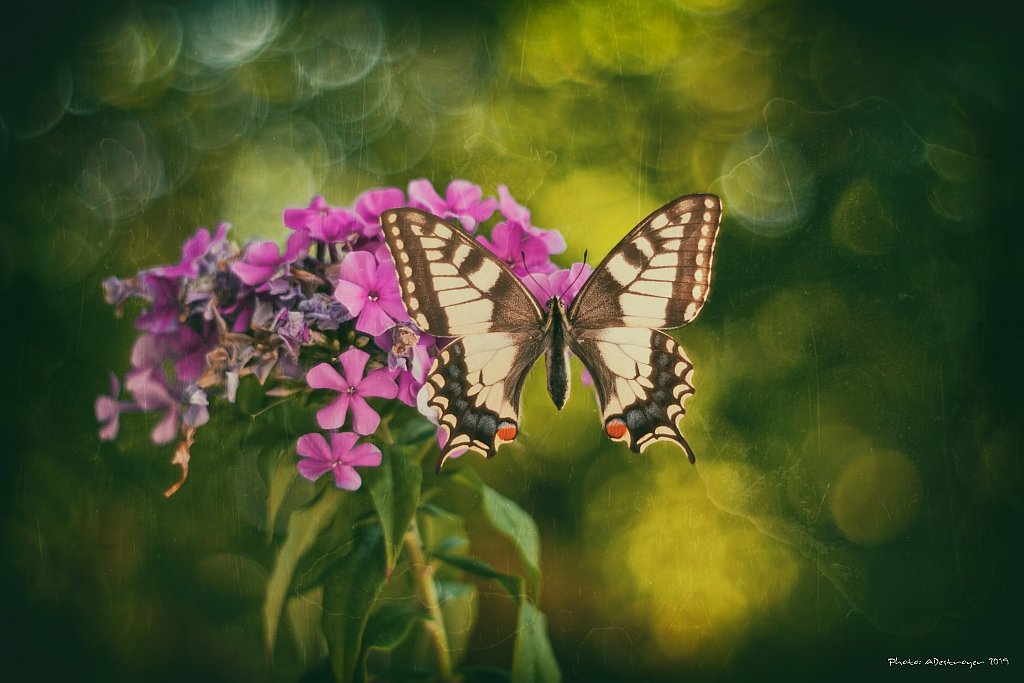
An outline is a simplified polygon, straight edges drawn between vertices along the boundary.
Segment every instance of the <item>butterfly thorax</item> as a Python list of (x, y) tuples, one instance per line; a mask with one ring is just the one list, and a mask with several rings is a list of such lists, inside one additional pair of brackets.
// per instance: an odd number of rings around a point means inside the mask
[(547, 301), (546, 310), (542, 323), (546, 335), (545, 358), (548, 391), (556, 407), (560, 410), (565, 404), (569, 395), (569, 379), (567, 335), (572, 331), (568, 321), (564, 304), (559, 297), (553, 297)]

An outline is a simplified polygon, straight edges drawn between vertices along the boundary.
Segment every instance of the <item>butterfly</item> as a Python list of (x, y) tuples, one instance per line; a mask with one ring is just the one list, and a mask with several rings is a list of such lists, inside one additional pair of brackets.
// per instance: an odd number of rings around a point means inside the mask
[(500, 446), (518, 437), (521, 394), (529, 369), (544, 355), (548, 390), (556, 407), (562, 409), (569, 395), (568, 351), (579, 357), (593, 379), (607, 436), (641, 452), (656, 441), (667, 440), (679, 445), (692, 463), (696, 457), (676, 423), (685, 413), (685, 400), (695, 392), (691, 382), (693, 366), (678, 342), (660, 330), (679, 327), (695, 320), (708, 297), (714, 246), (722, 213), (720, 199), (712, 194), (682, 196), (653, 212), (629, 232), (600, 263), (567, 308), (557, 295), (541, 304), (507, 265), (457, 225), (415, 208), (385, 210), (381, 218), (384, 239), (394, 261), (404, 304), (413, 323), (433, 336), (453, 338), (438, 354), (425, 382), (426, 402), (436, 412), (441, 430), (446, 434), (438, 469), (454, 451), (474, 450), (490, 458)]

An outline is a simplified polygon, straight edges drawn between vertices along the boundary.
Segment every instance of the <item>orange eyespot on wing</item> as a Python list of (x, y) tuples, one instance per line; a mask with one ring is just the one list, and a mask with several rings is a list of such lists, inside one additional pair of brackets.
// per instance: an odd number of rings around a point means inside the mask
[(518, 428), (513, 422), (505, 421), (499, 424), (496, 434), (499, 440), (507, 442), (514, 440), (518, 434)]
[(610, 417), (605, 424), (605, 430), (607, 435), (614, 440), (619, 440), (623, 438), (628, 431), (626, 423), (620, 417)]

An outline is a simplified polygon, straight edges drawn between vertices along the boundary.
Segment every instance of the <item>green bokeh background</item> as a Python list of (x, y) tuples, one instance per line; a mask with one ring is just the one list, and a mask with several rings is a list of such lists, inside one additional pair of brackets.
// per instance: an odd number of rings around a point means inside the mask
[[(100, 445), (91, 409), (110, 369), (123, 373), (134, 330), (102, 302), (100, 280), (173, 260), (196, 226), (231, 221), (235, 238), (285, 236), (279, 213), (320, 193), (341, 206), (369, 187), (468, 178), (492, 193), (502, 182), (532, 210), (535, 225), (562, 230), (570, 246), (562, 262), (602, 256), (641, 216), (682, 193), (716, 191), (725, 205), (712, 295), (698, 322), (676, 334), (696, 364), (696, 388), (683, 428), (699, 457), (695, 468), (668, 445), (637, 456), (604, 440), (590, 390), (580, 385), (561, 414), (544, 395), (542, 370), (529, 379), (521, 440), (491, 462), (461, 461), (534, 514), (542, 530), (545, 583), (542, 607), (567, 681), (625, 680), (862, 678), (888, 671), (887, 657), (1021, 661), (1021, 292), (1021, 67), (1013, 17), (993, 4), (699, 0), (498, 3), (455, 3), (39, 3), (0, 11), (0, 279), (8, 316), (2, 339), (5, 385), (0, 676), (8, 680), (74, 675), (78, 680), (297, 680), (298, 669), (268, 666), (260, 650), (259, 603), (271, 555), (262, 519), (266, 490), (251, 462), (218, 449), (210, 433), (185, 487), (168, 501), (160, 494), (176, 477), (168, 449), (148, 445), (143, 422), (119, 444)], [(501, 597), (484, 594), (469, 659), (476, 664), (508, 664), (513, 613)], [(510, 550), (478, 533), (474, 545), (498, 567), (514, 564)]]

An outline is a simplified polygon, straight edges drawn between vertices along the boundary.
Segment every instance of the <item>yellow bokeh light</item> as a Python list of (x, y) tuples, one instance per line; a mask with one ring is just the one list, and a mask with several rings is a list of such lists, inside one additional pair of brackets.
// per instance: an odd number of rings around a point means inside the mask
[(881, 255), (889, 251), (898, 237), (898, 227), (889, 207), (880, 194), (876, 185), (869, 180), (861, 178), (849, 184), (836, 203), (830, 218), (831, 233), (834, 242), (858, 254), (867, 255)]
[(538, 224), (560, 230), (568, 243), (568, 248), (563, 258), (565, 262), (582, 261), (584, 249), (589, 250), (588, 262), (595, 266), (619, 240), (642, 218), (659, 205), (657, 201), (636, 190), (617, 172), (594, 170), (576, 170), (563, 179), (549, 181), (541, 187), (535, 199), (531, 201), (532, 214)]
[[(609, 610), (625, 610), (626, 615), (650, 627), (654, 649), (646, 654), (656, 662), (723, 658), (743, 640), (752, 622), (767, 610), (784, 604), (799, 575), (799, 559), (783, 544), (758, 532), (746, 519), (727, 513), (712, 503), (702, 482), (686, 462), (658, 460), (654, 486), (646, 486), (642, 497), (624, 476), (611, 478), (592, 500), (602, 502), (589, 521), (593, 524), (607, 524), (607, 546), (621, 551), (606, 555), (605, 570), (616, 599), (609, 603)], [(738, 482), (752, 475), (750, 471), (731, 473), (724, 471), (733, 465), (718, 465), (717, 479)]]
[(916, 466), (902, 453), (891, 450), (877, 450), (862, 455), (848, 464), (837, 482), (831, 503), (831, 514), (837, 526), (847, 539), (863, 545), (875, 545), (887, 542), (901, 535), (916, 519), (922, 496), (922, 487)]
[(99, 99), (112, 106), (122, 108), (137, 108), (154, 104), (174, 82), (174, 72), (182, 50), (183, 34), (179, 19), (171, 9), (155, 4), (142, 14), (133, 14), (117, 25), (96, 44), (86, 57), (88, 86)]

